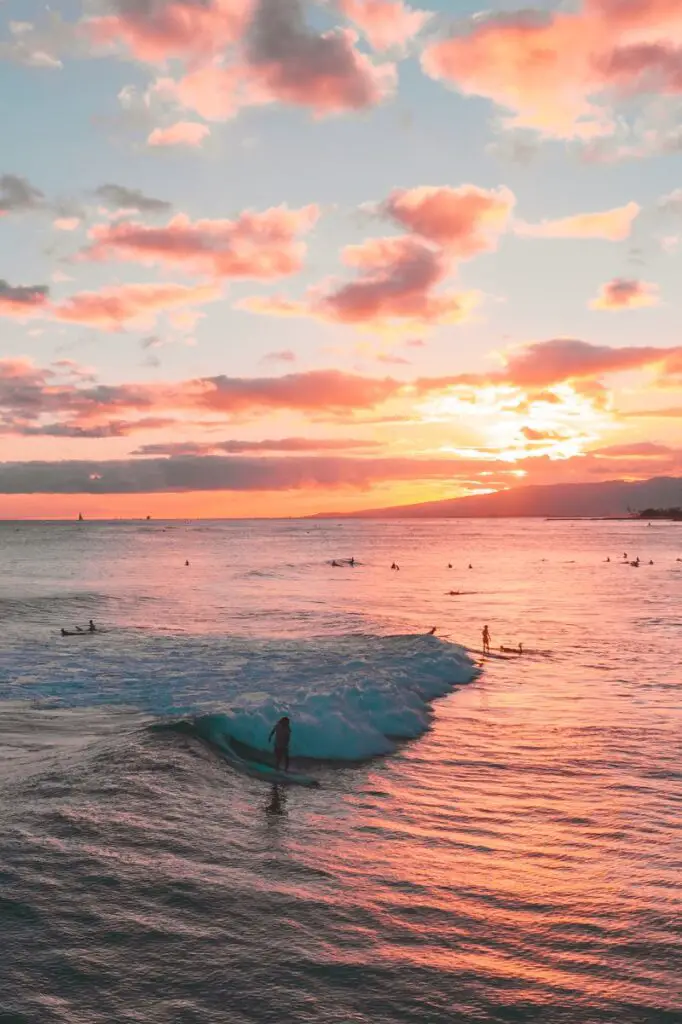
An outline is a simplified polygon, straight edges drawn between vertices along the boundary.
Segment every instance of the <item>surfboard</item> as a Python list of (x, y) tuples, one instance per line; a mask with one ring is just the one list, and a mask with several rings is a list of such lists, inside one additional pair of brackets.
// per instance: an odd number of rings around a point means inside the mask
[(77, 637), (80, 636), (90, 636), (95, 635), (99, 631), (82, 630), (84, 631), (65, 631), (60, 633), (61, 636)]
[(233, 767), (251, 776), (271, 783), (302, 786), (312, 788), (320, 787), (320, 781), (313, 777), (300, 772), (279, 770), (268, 764), (243, 757), (236, 751), (229, 739), (225, 738), (219, 745), (226, 754)]
[(487, 653), (480, 649), (468, 649), (470, 653), (486, 658), (489, 658), (497, 660), (515, 660), (514, 656), (493, 652)]

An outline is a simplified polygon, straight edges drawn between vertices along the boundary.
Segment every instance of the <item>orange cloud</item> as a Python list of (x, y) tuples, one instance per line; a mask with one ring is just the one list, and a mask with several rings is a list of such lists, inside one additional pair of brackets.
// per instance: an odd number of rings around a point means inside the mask
[(205, 125), (196, 122), (180, 121), (168, 127), (156, 129), (150, 133), (147, 142), (151, 147), (165, 147), (181, 145), (193, 147), (198, 147), (210, 133), (210, 129)]
[(127, 323), (152, 319), (161, 311), (187, 305), (211, 301), (221, 297), (221, 289), (213, 285), (190, 287), (175, 284), (133, 284), (106, 289), (99, 292), (85, 292), (77, 294), (52, 310), (59, 320), (87, 325), (111, 331), (122, 329)]
[(296, 236), (311, 229), (319, 215), (318, 207), (312, 205), (296, 210), (289, 210), (285, 205), (262, 212), (246, 211), (235, 220), (205, 220), (193, 222), (184, 214), (177, 215), (164, 227), (155, 228), (138, 222), (122, 222), (97, 226), (89, 232), (93, 242), (84, 255), (92, 259), (116, 258), (146, 263), (159, 263), (177, 266), (218, 277), (270, 279), (290, 275), (301, 269), (306, 247)]
[(500, 234), (505, 230), (516, 199), (509, 189), (485, 190), (469, 184), (458, 188), (422, 186), (408, 190), (394, 190), (381, 208), (406, 229), (448, 249), (449, 253), (460, 258), (469, 258), (477, 254), (494, 248)]
[(194, 0), (171, 0), (165, 3), (131, 3), (126, 0), (111, 0), (116, 13), (107, 16), (91, 18), (84, 24), (92, 39), (98, 44), (117, 45), (123, 42), (137, 59), (151, 63), (163, 64), (172, 57), (191, 61), (216, 54), (242, 36), (252, 16), (253, 2), (249, 0), (209, 0), (199, 3)]
[(659, 301), (658, 286), (632, 279), (617, 278), (602, 286), (598, 297), (589, 304), (595, 310), (613, 311), (645, 307), (657, 305)]
[(381, 330), (440, 324), (455, 324), (467, 319), (478, 300), (478, 294), (472, 292), (436, 291), (451, 271), (450, 261), (441, 251), (416, 238), (405, 236), (397, 238), (371, 239), (359, 245), (346, 247), (342, 254), (343, 262), (359, 271), (358, 279), (327, 291), (312, 290), (306, 302), (293, 302), (282, 298), (266, 299), (254, 297), (243, 300), (238, 306), (252, 312), (283, 316), (310, 316), (329, 321)]
[(622, 241), (630, 236), (634, 220), (640, 213), (640, 206), (633, 201), (626, 205), (601, 212), (589, 213), (582, 213), (554, 220), (545, 220), (536, 225), (520, 221), (515, 223), (515, 233), (525, 237), (567, 239), (600, 239), (612, 241)]
[(340, 8), (344, 15), (360, 29), (375, 50), (385, 50), (395, 47), (404, 47), (407, 42), (420, 32), (433, 16), (431, 12), (411, 8), (400, 0), (341, 0)]
[(483, 96), (509, 112), (508, 124), (530, 128), (550, 137), (587, 139), (612, 133), (615, 129), (614, 107), (624, 96), (656, 92), (681, 93), (682, 77), (679, 73), (680, 8), (673, 0), (587, 0), (575, 13), (519, 11), (471, 21), (470, 31), (449, 36), (430, 45), (422, 55), (423, 68), (431, 77), (449, 82), (466, 95)]

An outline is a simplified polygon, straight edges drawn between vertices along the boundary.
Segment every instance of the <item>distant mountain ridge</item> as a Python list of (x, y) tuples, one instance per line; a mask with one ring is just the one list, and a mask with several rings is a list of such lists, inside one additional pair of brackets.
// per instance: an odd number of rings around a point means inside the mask
[(310, 518), (412, 518), (561, 517), (614, 517), (627, 515), (629, 510), (634, 511), (649, 508), (666, 508), (682, 505), (682, 478), (657, 477), (648, 480), (634, 482), (619, 480), (605, 482), (524, 486), (487, 494), (394, 507), (364, 510), (351, 513), (322, 513)]

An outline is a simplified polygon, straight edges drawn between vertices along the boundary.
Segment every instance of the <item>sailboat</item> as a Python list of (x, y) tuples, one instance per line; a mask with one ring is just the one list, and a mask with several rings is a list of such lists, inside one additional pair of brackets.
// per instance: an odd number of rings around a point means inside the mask
[(78, 521), (81, 522), (83, 522), (84, 521), (82, 513), (79, 513), (78, 517)]

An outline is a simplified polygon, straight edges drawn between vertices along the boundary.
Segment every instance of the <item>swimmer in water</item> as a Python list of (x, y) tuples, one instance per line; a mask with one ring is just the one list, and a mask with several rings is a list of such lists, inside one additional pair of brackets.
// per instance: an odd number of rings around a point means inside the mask
[(349, 560), (349, 565), (353, 567), (355, 565), (355, 561), (354, 557), (351, 557)]
[(429, 630), (427, 635), (434, 635), (436, 632), (437, 627), (434, 626)]
[(188, 567), (190, 565), (189, 560), (186, 560), (185, 562), (185, 566)]
[(483, 649), (484, 653), (489, 654), (490, 652), (490, 634), (488, 625), (486, 624), (483, 629), (482, 633)]
[(289, 747), (291, 732), (291, 727), (289, 718), (284, 715), (276, 724), (273, 728), (268, 738), (269, 743), (275, 736), (275, 745), (274, 749), (276, 768), (278, 771), (281, 763), (284, 762), (284, 770), (289, 771)]

